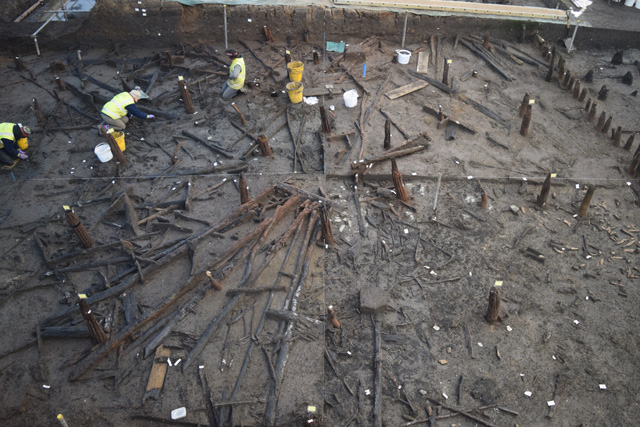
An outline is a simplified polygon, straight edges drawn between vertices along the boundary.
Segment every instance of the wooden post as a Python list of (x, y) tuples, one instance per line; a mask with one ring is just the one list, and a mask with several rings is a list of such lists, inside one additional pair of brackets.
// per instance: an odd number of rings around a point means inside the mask
[(196, 111), (191, 100), (189, 91), (186, 85), (182, 76), (178, 76), (178, 84), (184, 104), (185, 110), (188, 114), (192, 114)]
[(562, 86), (566, 88), (569, 88), (569, 82), (571, 79), (571, 71), (569, 70), (567, 70), (564, 76), (564, 79), (562, 83)]
[(596, 130), (599, 132), (602, 132), (605, 124), (606, 118), (606, 110), (601, 113), (596, 126)]
[(270, 29), (266, 26), (264, 26), (264, 32), (266, 39), (267, 42), (273, 43), (275, 40), (273, 35)]
[(573, 90), (573, 98), (578, 99), (580, 95), (581, 89), (581, 84), (580, 79), (575, 80), (575, 84)]
[(571, 77), (567, 86), (567, 90), (568, 88), (571, 92), (573, 88), (576, 81), (575, 77), (571, 76)]
[[(635, 171), (636, 168), (640, 162), (640, 152), (638, 152), (637, 151), (633, 158), (627, 171), (628, 174), (633, 175)], [(639, 151), (640, 151), (640, 147), (639, 146)]]
[(331, 128), (327, 113), (326, 112), (326, 107), (320, 105), (319, 110), (320, 108), (321, 126), (321, 132), (331, 134)]
[[(591, 104), (590, 111), (589, 109), (588, 121), (591, 122), (595, 121), (595, 120), (597, 113), (597, 102), (593, 101)], [(588, 100), (591, 101), (591, 99)]]
[(612, 121), (612, 116), (609, 116), (606, 121), (602, 130), (602, 134), (603, 133), (607, 134), (609, 131), (611, 127)]
[(387, 118), (385, 122), (385, 135), (383, 147), (385, 151), (391, 148), (391, 139), (390, 141), (391, 135), (391, 121)]
[(320, 62), (319, 56), (318, 52), (314, 50), (313, 53), (313, 61), (314, 65), (318, 65)]
[(90, 236), (80, 221), (77, 215), (73, 211), (70, 207), (65, 205), (63, 208), (65, 212), (66, 217), (69, 223), (73, 229), (76, 235), (82, 243), (85, 248), (91, 248), (95, 246), (95, 242)]
[(398, 169), (396, 160), (392, 158), (392, 178), (397, 197), (399, 199), (403, 201), (403, 202), (407, 202), (410, 198), (404, 186), (402, 176)]
[(551, 62), (550, 60), (549, 66), (546, 77), (545, 76), (545, 81), (549, 82), (551, 81), (554, 68), (555, 59), (556, 53), (556, 48), (557, 47), (553, 46), (552, 51)]
[(588, 93), (588, 89), (586, 88), (587, 87), (583, 88), (578, 99), (580, 103), (581, 102), (584, 102)]
[(527, 92), (526, 91), (522, 101), (519, 112), (519, 115), (521, 118), (524, 117), (526, 111), (529, 104), (530, 98), (530, 94)]
[(267, 137), (265, 135), (261, 135), (257, 137), (258, 143), (259, 146), (262, 152), (265, 157), (268, 157), (273, 155), (272, 149), (270, 147), (268, 143)]
[(540, 195), (537, 198), (537, 204), (541, 207), (545, 205), (547, 201), (551, 186), (551, 173), (548, 173), (548, 174), (543, 184)]
[(285, 50), (284, 59), (285, 57), (285, 65), (291, 62), (291, 57), (289, 49)]
[(559, 54), (558, 65), (558, 78), (561, 78), (565, 73), (565, 60), (563, 56), (564, 55)]
[(165, 56), (166, 54), (167, 61), (169, 68), (172, 68), (174, 64), (173, 58), (170, 52), (169, 51), (165, 51)]
[(41, 124), (45, 123), (45, 118), (39, 106), (38, 102), (36, 98), (33, 98), (33, 107), (38, 123)]
[(103, 343), (107, 341), (107, 335), (102, 328), (98, 323), (95, 318), (85, 298), (81, 297), (78, 302), (79, 307), (81, 311), (82, 316), (89, 331), (92, 339), (96, 344)]
[(444, 85), (449, 86), (448, 79), (449, 68), (451, 61), (450, 59), (446, 58), (444, 60), (444, 68), (442, 82)]
[(614, 134), (613, 143), (614, 146), (616, 147), (620, 147), (621, 141), (622, 131), (622, 127), (620, 126), (618, 126)]
[(243, 173), (240, 173), (239, 178), (239, 187), (241, 199), (241, 205), (244, 204), (250, 200), (247, 183)]
[(322, 227), (322, 235), (326, 245), (335, 245), (335, 239), (332, 233), (331, 221), (329, 217), (329, 209), (324, 205), (320, 210), (320, 216)]
[(486, 32), (484, 36), (483, 42), (483, 46), (486, 50), (491, 51), (492, 51), (492, 48), (490, 42), (490, 36), (489, 32)]
[(532, 106), (528, 105), (526, 109), (526, 111), (522, 121), (520, 132), (521, 135), (526, 137), (528, 135), (529, 127), (532, 115)]
[(635, 135), (633, 132), (628, 139), (624, 147), (625, 150), (630, 151), (634, 141)]
[(488, 308), (486, 313), (485, 318), (490, 324), (492, 324), (499, 320), (500, 306), (500, 294), (497, 287), (493, 286), (490, 291), (488, 303)]
[(210, 284), (217, 290), (219, 291), (222, 290), (222, 286), (221, 283), (216, 280), (213, 276), (211, 272), (212, 271), (206, 271), (206, 275), (209, 279)]
[(61, 90), (67, 90), (67, 88), (66, 84), (63, 80), (58, 77), (55, 78), (56, 82)]
[(577, 214), (581, 217), (586, 217), (589, 206), (593, 196), (595, 190), (595, 186), (591, 185), (588, 189), (586, 194), (578, 210)]
[(246, 124), (247, 122), (247, 121), (243, 114), (239, 109), (235, 103), (236, 102), (232, 102), (232, 106), (235, 110), (239, 116), (242, 123), (242, 124)]
[(107, 135), (107, 139), (112, 152), (116, 158), (116, 159), (120, 164), (125, 165), (128, 163), (118, 144), (113, 135), (113, 129), (110, 129)]
[(20, 58), (16, 56), (14, 59), (14, 62), (17, 70), (19, 71), (23, 71), (27, 70), (27, 66), (25, 64)]

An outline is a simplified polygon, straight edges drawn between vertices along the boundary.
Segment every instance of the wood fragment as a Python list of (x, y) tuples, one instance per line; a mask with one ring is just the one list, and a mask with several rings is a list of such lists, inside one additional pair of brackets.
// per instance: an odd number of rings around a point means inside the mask
[(156, 350), (154, 362), (151, 369), (145, 392), (142, 399), (142, 405), (150, 398), (156, 400), (157, 400), (162, 389), (168, 367), (167, 359), (171, 356), (171, 350), (160, 345)]

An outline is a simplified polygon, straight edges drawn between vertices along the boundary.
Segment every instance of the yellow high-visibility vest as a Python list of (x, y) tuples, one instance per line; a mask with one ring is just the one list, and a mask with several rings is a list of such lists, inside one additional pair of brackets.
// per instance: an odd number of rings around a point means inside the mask
[[(13, 133), (13, 127), (16, 125), (13, 123), (1, 123), (0, 126), (0, 139), (7, 139), (13, 141), (15, 141), (15, 137)], [(0, 143), (0, 149), (4, 147), (4, 145), (1, 140)]]
[(227, 84), (233, 89), (237, 90), (241, 89), (244, 85), (246, 71), (245, 67), (245, 63), (243, 58), (235, 58), (231, 64), (230, 69), (232, 72), (237, 64), (241, 67), (241, 71), (237, 78), (233, 79), (228, 79)]
[(126, 107), (130, 105), (135, 103), (134, 98), (127, 92), (122, 92), (113, 97), (112, 99), (103, 106), (101, 113), (106, 115), (111, 118), (115, 120), (119, 119), (127, 115)]

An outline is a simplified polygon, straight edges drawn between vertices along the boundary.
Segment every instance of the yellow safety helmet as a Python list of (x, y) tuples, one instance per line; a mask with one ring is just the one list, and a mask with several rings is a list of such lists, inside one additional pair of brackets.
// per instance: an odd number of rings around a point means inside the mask
[(20, 149), (24, 151), (25, 150), (28, 148), (28, 142), (26, 137), (25, 137), (18, 139), (17, 143)]

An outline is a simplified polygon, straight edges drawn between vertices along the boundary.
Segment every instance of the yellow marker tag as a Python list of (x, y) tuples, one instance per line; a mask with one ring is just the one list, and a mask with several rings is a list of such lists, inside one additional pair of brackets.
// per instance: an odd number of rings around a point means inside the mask
[(314, 406), (308, 406), (307, 409), (308, 412), (313, 413), (311, 412), (316, 412), (316, 407)]
[(290, 51), (288, 50), (285, 51), (286, 54), (290, 54)]
[(183, 76), (178, 76), (178, 80), (181, 81), (183, 81)]
[(87, 298), (86, 294), (78, 294), (79, 298), (81, 299), (85, 299)]
[(498, 287), (502, 286), (503, 282), (504, 281), (495, 281), (495, 282), (494, 286)]
[(450, 59), (446, 61), (448, 62), (446, 63), (451, 64), (452, 62), (452, 60)]
[(557, 177), (557, 174), (556, 173), (552, 173), (551, 176), (553, 178)]
[(70, 210), (70, 207), (66, 205), (63, 205), (63, 209), (66, 211)]
[(535, 104), (535, 100), (534, 99), (530, 99), (529, 101), (529, 105), (531, 105)]

